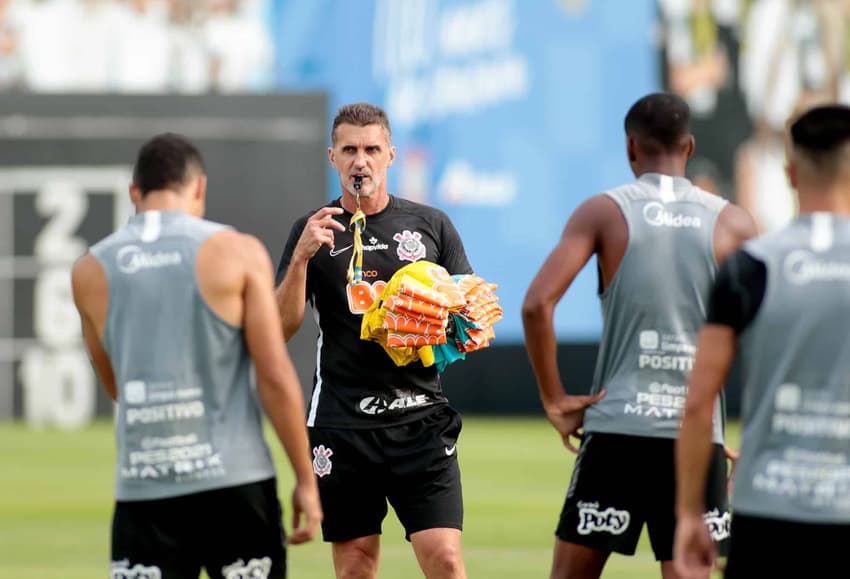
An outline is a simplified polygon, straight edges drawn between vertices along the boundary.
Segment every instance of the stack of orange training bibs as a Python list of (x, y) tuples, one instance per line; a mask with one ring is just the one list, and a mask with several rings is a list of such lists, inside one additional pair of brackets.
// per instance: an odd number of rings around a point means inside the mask
[(456, 283), (463, 293), (466, 305), (458, 311), (452, 313), (458, 317), (455, 321), (456, 327), (455, 340), (458, 351), (465, 352), (473, 351), (490, 346), (488, 342), (496, 336), (492, 326), (503, 318), (503, 311), (495, 294), (496, 284), (488, 283), (476, 275), (455, 276)]
[(361, 327), (361, 339), (378, 342), (397, 365), (402, 366), (418, 360), (425, 366), (436, 365), (440, 372), (449, 364), (464, 358), (466, 353), (487, 347), (495, 335), (492, 325), (502, 319), (503, 313), (494, 292), (496, 286), (473, 274), (451, 276), (444, 267), (421, 259), (398, 270), (389, 281), (382, 294), (363, 316)]
[(388, 296), (385, 303), (386, 312), (382, 326), (387, 332), (387, 347), (419, 347), (446, 343), (446, 330), (450, 310), (462, 307), (465, 303), (462, 294), (456, 291), (444, 292), (439, 290), (440, 284), (434, 284), (430, 287), (412, 276), (403, 274), (396, 294)]

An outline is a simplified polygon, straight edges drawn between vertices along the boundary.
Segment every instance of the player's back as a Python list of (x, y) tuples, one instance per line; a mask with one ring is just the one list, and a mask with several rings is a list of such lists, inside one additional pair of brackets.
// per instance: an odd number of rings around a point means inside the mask
[[(685, 399), (687, 379), (693, 363), (697, 334), (705, 319), (708, 296), (717, 268), (714, 247), (714, 228), (726, 201), (696, 187), (684, 178), (648, 173), (633, 183), (605, 192), (620, 208), (628, 229), (628, 243), (615, 275), (600, 296), (604, 323), (593, 387), (594, 392), (607, 388), (606, 397), (588, 409), (584, 424), (585, 430), (643, 436), (675, 438)], [(722, 441), (722, 429), (719, 423), (715, 425), (715, 442)]]
[(743, 439), (733, 506), (748, 515), (819, 524), (850, 524), (850, 341), (846, 340), (850, 319), (850, 218), (824, 213), (802, 215), (786, 228), (748, 243), (743, 250), (766, 266), (765, 292), (754, 318), (740, 335), (739, 348), (743, 392), (742, 405)]
[(255, 392), (253, 370), (241, 327), (226, 322), (216, 314), (202, 296), (196, 274), (196, 260), (199, 249), (209, 237), (227, 228), (177, 211), (147, 211), (133, 217), (126, 226), (91, 248), (105, 272), (109, 290), (109, 306), (103, 333), (103, 345), (110, 358), (118, 390), (118, 445), (117, 500), (154, 499), (263, 480), (275, 475), (269, 453), (263, 441), (260, 414)]

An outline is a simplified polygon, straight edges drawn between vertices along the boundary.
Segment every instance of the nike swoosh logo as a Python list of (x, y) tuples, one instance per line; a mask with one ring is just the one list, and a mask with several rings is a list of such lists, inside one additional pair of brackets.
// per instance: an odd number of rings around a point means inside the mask
[(449, 456), (453, 455), (456, 449), (456, 444), (449, 447), (445, 447), (445, 453), (448, 457)]
[(334, 248), (329, 251), (329, 256), (334, 257), (344, 252), (353, 247), (353, 244), (350, 245), (345, 247), (338, 250)]

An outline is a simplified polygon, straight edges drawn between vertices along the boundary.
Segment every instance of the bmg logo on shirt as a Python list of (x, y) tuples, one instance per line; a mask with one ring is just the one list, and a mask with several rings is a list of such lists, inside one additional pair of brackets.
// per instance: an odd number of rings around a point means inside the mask
[(658, 332), (653, 330), (645, 330), (640, 332), (639, 339), (640, 348), (648, 350), (658, 350), (660, 341)]
[[(387, 285), (385, 281), (379, 280), (372, 283), (362, 281), (352, 284), (346, 284), (346, 294), (350, 312), (354, 314), (364, 314), (382, 294)], [(363, 273), (366, 275), (371, 274), (372, 270)]]
[(778, 412), (796, 412), (800, 409), (802, 401), (802, 393), (801, 389), (797, 384), (789, 383), (784, 383), (777, 388), (775, 396), (775, 407)]
[(125, 401), (129, 404), (144, 404), (147, 398), (145, 382), (136, 380), (125, 382), (124, 389), (124, 395)]

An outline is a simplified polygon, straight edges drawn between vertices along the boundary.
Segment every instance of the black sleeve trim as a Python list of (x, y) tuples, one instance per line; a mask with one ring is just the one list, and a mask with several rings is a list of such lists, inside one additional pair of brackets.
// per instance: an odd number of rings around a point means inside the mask
[(757, 314), (762, 303), (766, 289), (767, 271), (764, 263), (743, 251), (739, 251), (729, 257), (720, 268), (709, 299), (707, 318), (707, 323), (731, 326), (738, 335), (750, 324)]

